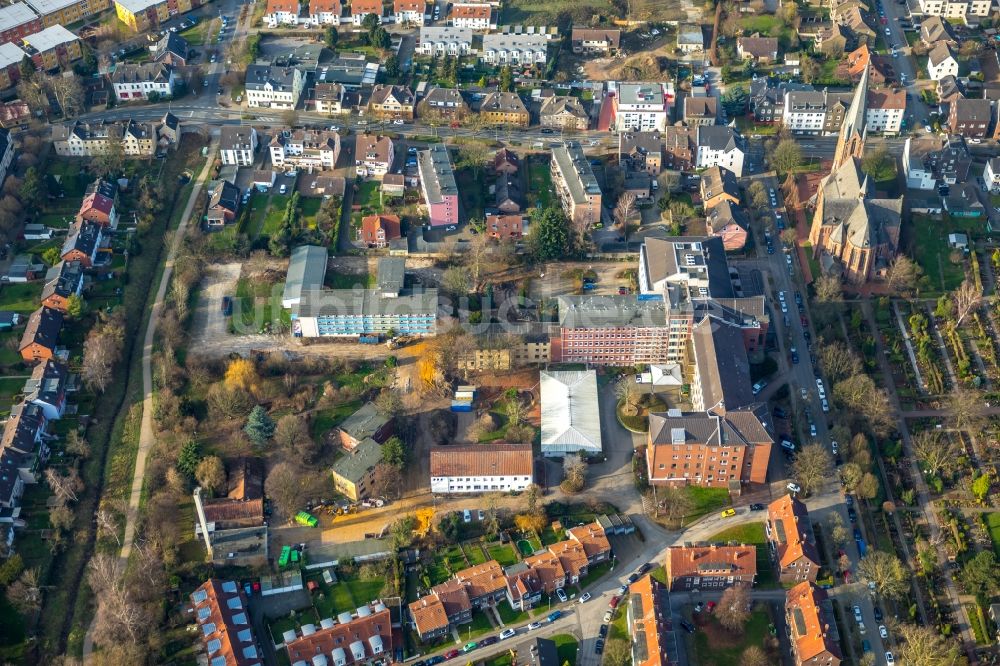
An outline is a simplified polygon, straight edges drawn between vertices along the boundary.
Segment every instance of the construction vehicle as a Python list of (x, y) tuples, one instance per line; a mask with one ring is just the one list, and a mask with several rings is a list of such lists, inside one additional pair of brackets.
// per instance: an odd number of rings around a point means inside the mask
[(402, 347), (416, 339), (414, 336), (401, 335), (386, 340), (386, 345), (388, 349), (393, 350)]

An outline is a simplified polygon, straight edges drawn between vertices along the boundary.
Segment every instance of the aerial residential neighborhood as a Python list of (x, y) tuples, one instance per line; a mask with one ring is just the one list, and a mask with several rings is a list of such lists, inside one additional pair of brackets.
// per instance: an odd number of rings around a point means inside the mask
[(1000, 142), (1000, 6), (991, 0), (783, 0), (552, 3), (517, 0), (12, 0), (0, 7), (0, 403), (0, 656), (2, 664), (281, 666), (469, 665), (690, 666), (983, 666), (1000, 662)]

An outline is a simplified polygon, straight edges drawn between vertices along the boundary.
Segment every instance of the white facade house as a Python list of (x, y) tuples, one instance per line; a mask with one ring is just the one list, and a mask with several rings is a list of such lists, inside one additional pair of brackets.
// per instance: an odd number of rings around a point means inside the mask
[(342, 6), (340, 0), (313, 0), (309, 3), (308, 10), (308, 14), (303, 21), (309, 25), (318, 26), (332, 25), (337, 26), (341, 24)]
[(540, 64), (546, 64), (549, 39), (548, 34), (528, 33), (522, 34), (500, 33), (484, 35), (482, 51), (480, 55), (481, 60), (488, 64), (501, 66), (511, 64), (521, 65)]
[(696, 26), (683, 28), (678, 32), (677, 41), (677, 47), (684, 53), (690, 53), (699, 52), (704, 49), (704, 37), (700, 26)]
[(541, 413), (541, 451), (543, 456), (559, 457), (569, 453), (599, 454), (603, 451), (596, 374), (595, 370), (578, 371), (540, 371)]
[(619, 132), (665, 132), (668, 121), (668, 98), (663, 86), (658, 83), (624, 83), (618, 85), (616, 94), (612, 101), (614, 112), (614, 127)]
[(989, 160), (984, 168), (983, 177), (986, 187), (995, 193), (1000, 193), (1000, 157), (994, 157)]
[(920, 0), (921, 13), (925, 16), (940, 16), (946, 19), (956, 19), (965, 22), (978, 22), (978, 19), (989, 16), (992, 0)]
[(422, 26), (425, 22), (425, 14), (427, 10), (427, 3), (423, 0), (394, 0), (394, 17), (397, 24), (419, 25)]
[(337, 132), (308, 130), (293, 130), (278, 133), (271, 142), (269, 148), (272, 165), (279, 168), (293, 167), (314, 170), (334, 169), (340, 150), (340, 137)]
[(302, 72), (295, 68), (287, 68), (264, 65), (252, 65), (247, 69), (245, 86), (248, 106), (252, 108), (263, 108), (294, 109), (298, 103), (304, 86), (304, 78)]
[(952, 54), (950, 49), (945, 42), (939, 42), (929, 51), (928, 56), (927, 67), (928, 75), (931, 79), (939, 81), (948, 75), (958, 77), (959, 68), (957, 61)]
[(431, 27), (425, 26), (420, 29), (419, 43), (415, 51), (422, 55), (439, 57), (444, 56), (454, 56), (467, 55), (472, 50), (473, 29), (447, 26), (441, 27)]
[(283, 25), (297, 25), (299, 21), (300, 7), (298, 0), (268, 0), (266, 12), (263, 18), (264, 22), (268, 27), (273, 28)]
[(151, 93), (163, 97), (172, 96), (177, 79), (172, 67), (163, 63), (148, 63), (140, 65), (121, 63), (111, 77), (116, 97), (123, 101), (131, 101), (140, 99), (149, 100)]
[(727, 169), (738, 177), (742, 177), (744, 167), (745, 151), (742, 136), (734, 129), (727, 126), (698, 126), (698, 142), (696, 164), (697, 168), (705, 168), (717, 166)]
[(438, 494), (498, 492), (521, 492), (533, 483), (534, 462), (530, 444), (509, 445), (437, 447), (431, 450), (430, 461), (431, 491)]
[(482, 3), (454, 3), (449, 16), (450, 24), (455, 27), (483, 31), (497, 28), (495, 9), (489, 4)]
[(258, 145), (258, 136), (255, 128), (248, 126), (222, 126), (220, 136), (220, 158), (223, 165), (250, 166), (254, 163), (255, 155)]
[(825, 94), (820, 91), (802, 90), (785, 92), (784, 106), (782, 122), (785, 127), (795, 133), (821, 133), (824, 127), (827, 106)]
[(906, 91), (902, 89), (898, 90), (881, 89), (869, 92), (866, 108), (866, 128), (868, 132), (891, 134), (899, 134), (901, 130), (906, 108)]

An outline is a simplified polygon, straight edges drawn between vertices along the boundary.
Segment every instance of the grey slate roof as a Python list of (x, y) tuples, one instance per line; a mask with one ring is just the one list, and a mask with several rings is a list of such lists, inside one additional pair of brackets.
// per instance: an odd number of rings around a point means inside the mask
[(753, 402), (748, 362), (741, 329), (711, 317), (706, 317), (695, 325), (692, 332), (692, 345), (701, 383), (701, 389), (706, 409), (733, 409), (747, 406)]
[(304, 290), (322, 287), (327, 269), (328, 256), (326, 247), (305, 245), (296, 247), (292, 252), (283, 293), (283, 302), (287, 308), (291, 302), (298, 301), (301, 297)]
[(44, 286), (40, 297), (42, 301), (54, 295), (66, 298), (78, 292), (83, 280), (83, 270), (79, 261), (61, 261), (51, 267), (46, 274)]
[(698, 128), (698, 145), (707, 147), (716, 151), (729, 151), (737, 149), (742, 149), (742, 138), (732, 127), (724, 126), (702, 126)]
[(382, 460), (382, 447), (373, 439), (363, 439), (357, 447), (335, 461), (331, 468), (334, 473), (355, 483), (359, 482), (362, 478)]

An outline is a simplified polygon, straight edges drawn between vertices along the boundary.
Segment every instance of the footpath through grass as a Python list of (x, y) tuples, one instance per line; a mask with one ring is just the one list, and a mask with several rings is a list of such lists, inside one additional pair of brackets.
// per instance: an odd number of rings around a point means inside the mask
[(85, 584), (85, 568), (96, 546), (92, 521), (103, 491), (122, 492), (105, 486), (108, 478), (122, 479), (121, 483), (130, 485), (137, 441), (137, 429), (126, 428), (132, 406), (142, 400), (141, 344), (136, 344), (151, 311), (158, 276), (162, 274), (166, 232), (177, 225), (193, 185), (175, 186), (179, 174), (187, 168), (198, 174), (205, 160), (198, 154), (203, 144), (196, 142), (194, 135), (186, 135), (180, 148), (168, 158), (160, 177), (174, 195), (170, 214), (159, 215), (141, 239), (142, 251), (129, 257), (128, 286), (124, 292), (122, 305), (126, 313), (124, 360), (115, 367), (115, 376), (106, 392), (96, 401), (86, 437), (91, 446), (91, 455), (83, 466), (82, 474), (86, 487), (76, 507), (77, 524), (86, 538), (71, 540), (66, 551), (56, 558), (46, 582), (47, 588), (41, 617), (46, 618), (40, 627), (40, 651), (49, 655), (65, 652), (81, 655), (83, 638), (93, 616), (90, 591)]

